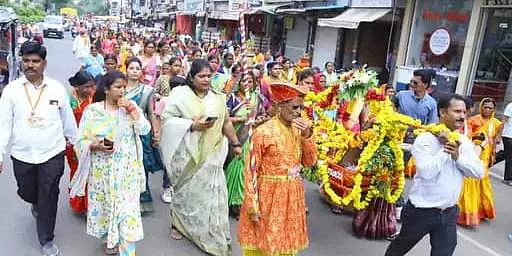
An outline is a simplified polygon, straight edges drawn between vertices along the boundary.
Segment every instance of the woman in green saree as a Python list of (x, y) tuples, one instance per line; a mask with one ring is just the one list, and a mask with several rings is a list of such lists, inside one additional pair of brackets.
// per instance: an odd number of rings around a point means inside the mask
[(141, 211), (142, 214), (153, 212), (152, 198), (149, 186), (149, 173), (153, 173), (158, 171), (163, 170), (160, 154), (157, 147), (159, 135), (159, 124), (154, 113), (154, 88), (140, 82), (140, 78), (142, 73), (142, 62), (137, 58), (129, 58), (126, 63), (127, 70), (126, 73), (128, 80), (125, 97), (129, 100), (134, 101), (142, 110), (145, 117), (150, 121), (152, 129), (152, 133), (141, 136), (143, 148), (143, 160), (146, 178), (146, 190), (140, 195)]
[(248, 151), (249, 146), (248, 140), (248, 136), (250, 125), (248, 121), (252, 118), (254, 120), (260, 120), (267, 116), (263, 104), (265, 98), (260, 92), (259, 87), (256, 82), (255, 75), (250, 71), (243, 74), (239, 84), (234, 88), (234, 92), (228, 95), (227, 106), (231, 120), (237, 132), (237, 136), (242, 144), (242, 156), (235, 156), (231, 147), (225, 162), (225, 170), (228, 193), (228, 203), (230, 216), (238, 220), (243, 199), (244, 189), (244, 179), (243, 174), (245, 163), (245, 156)]
[(241, 146), (227, 112), (225, 95), (212, 91), (210, 87), (211, 70), (208, 62), (204, 60), (195, 60), (192, 64), (187, 80), (188, 86), (177, 87), (172, 90), (167, 101), (166, 108), (162, 114), (161, 141), (160, 145), (163, 159), (174, 192), (170, 206), (171, 226), (172, 230), (171, 234), (174, 239), (181, 239), (184, 235), (201, 249), (209, 254), (218, 256), (231, 255), (231, 242), (228, 215), (227, 192), (223, 166), (228, 150), (227, 137), (236, 154), (241, 154)]

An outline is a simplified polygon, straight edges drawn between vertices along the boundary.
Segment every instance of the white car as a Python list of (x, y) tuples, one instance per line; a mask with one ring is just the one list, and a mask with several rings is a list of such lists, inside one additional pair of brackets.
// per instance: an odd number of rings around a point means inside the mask
[(64, 38), (64, 20), (62, 16), (56, 16), (50, 15), (45, 17), (43, 24), (44, 29), (43, 30), (43, 35), (45, 38), (48, 37), (56, 37), (62, 39)]

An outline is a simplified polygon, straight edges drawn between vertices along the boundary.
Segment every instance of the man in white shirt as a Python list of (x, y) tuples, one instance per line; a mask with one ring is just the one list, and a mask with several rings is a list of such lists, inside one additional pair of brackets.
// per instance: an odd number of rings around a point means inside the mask
[(512, 187), (512, 102), (506, 106), (504, 113), (502, 134), (501, 134), (504, 147), (505, 157), (505, 166), (504, 183)]
[(55, 256), (59, 254), (58, 247), (53, 243), (58, 200), (60, 179), (64, 171), (64, 152), (67, 140), (74, 141), (76, 136), (77, 128), (64, 86), (58, 82), (43, 75), (46, 65), (46, 50), (40, 43), (27, 41), (21, 46), (22, 60), (22, 66), (25, 76), (14, 81), (7, 85), (0, 99), (0, 143), (0, 173), (9, 140), (12, 139), (11, 158), (13, 162), (13, 168), (18, 187), (18, 195), (25, 201), (31, 204), (32, 215), (36, 218), (38, 239), (42, 247), (42, 256)]
[[(431, 249), (431, 255), (442, 256), (448, 256), (453, 254), (457, 243), (456, 224), (459, 213), (457, 202), (460, 194), (464, 176), (480, 178), (484, 175), (484, 167), (468, 138), (462, 135), (457, 142), (448, 142), (448, 136), (445, 132), (438, 136), (428, 133), (423, 133), (416, 138), (411, 151), (416, 161), (416, 173), (407, 204), (403, 208), (401, 216), (402, 224), (399, 236), (388, 246), (385, 256), (403, 256), (419, 241), (428, 233), (430, 237)], [(466, 111), (465, 100), (463, 96), (453, 94), (440, 98), (438, 104), (440, 122), (448, 127), (452, 131), (459, 131), (464, 125)]]
[(74, 39), (73, 46), (72, 50), (74, 55), (80, 60), (89, 56), (90, 52), (91, 43), (87, 34), (87, 30), (84, 28), (80, 28), (79, 31), (79, 36), (78, 36)]

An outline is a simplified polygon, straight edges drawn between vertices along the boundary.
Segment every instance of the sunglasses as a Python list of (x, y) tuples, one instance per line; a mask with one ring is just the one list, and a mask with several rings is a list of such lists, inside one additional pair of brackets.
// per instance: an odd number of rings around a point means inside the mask
[(412, 80), (411, 79), (410, 84), (417, 85), (418, 85), (418, 82), (414, 80)]

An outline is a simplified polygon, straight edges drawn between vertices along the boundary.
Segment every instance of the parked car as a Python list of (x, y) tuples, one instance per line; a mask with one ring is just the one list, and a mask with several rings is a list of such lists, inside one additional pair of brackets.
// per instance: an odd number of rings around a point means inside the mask
[(49, 36), (56, 37), (62, 39), (64, 38), (64, 20), (62, 16), (59, 16), (49, 15), (45, 17), (44, 21), (44, 25), (43, 36), (46, 37), (51, 37)]

